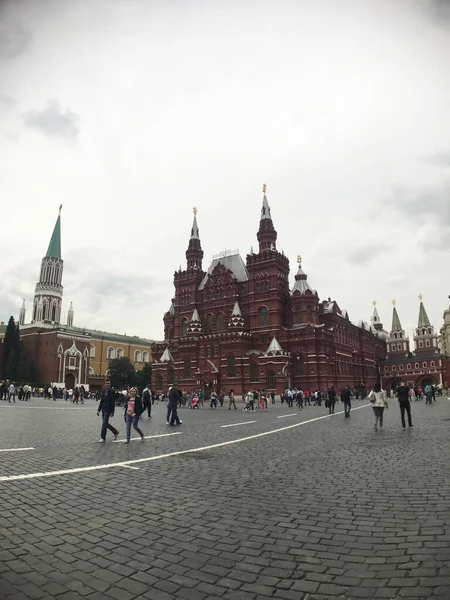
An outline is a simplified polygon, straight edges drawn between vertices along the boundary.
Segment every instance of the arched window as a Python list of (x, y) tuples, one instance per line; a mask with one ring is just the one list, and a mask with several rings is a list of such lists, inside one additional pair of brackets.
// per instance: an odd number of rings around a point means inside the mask
[(49, 307), (47, 299), (44, 299), (43, 306), (43, 315), (42, 320), (47, 320), (49, 315)]
[(224, 317), (223, 313), (219, 312), (216, 317), (216, 329), (217, 331), (221, 331), (224, 330)]
[(392, 371), (396, 371), (396, 365), (392, 365)]
[(434, 368), (435, 366), (435, 362), (433, 361), (430, 362), (430, 367)]
[(297, 308), (296, 313), (296, 321), (295, 319), (296, 324), (301, 324), (302, 322), (302, 312), (300, 308)]
[(397, 350), (402, 350), (402, 345), (400, 342), (397, 346)]
[(137, 350), (136, 350), (134, 354), (134, 362), (141, 362), (141, 352)]
[(234, 377), (236, 376), (236, 372), (235, 357), (230, 355), (227, 359), (227, 363), (228, 377)]
[(415, 368), (416, 370), (419, 369), (419, 363), (416, 362), (415, 364)]
[(156, 378), (156, 386), (158, 391), (162, 390), (163, 386), (163, 378), (161, 374), (158, 374)]
[(144, 351), (142, 355), (142, 360), (145, 364), (146, 363), (149, 361), (149, 355), (147, 351)]
[(425, 342), (426, 347), (430, 347), (430, 341), (428, 338)]
[(207, 319), (206, 323), (207, 327), (207, 331), (208, 333), (212, 332), (213, 328), (213, 316), (211, 313), (207, 315)]
[(168, 371), (168, 384), (173, 384), (175, 380), (174, 368), (169, 368)]
[(118, 358), (122, 358), (124, 356), (124, 352), (122, 348), (118, 348), (116, 351), (116, 357)]
[(108, 360), (111, 360), (115, 358), (115, 351), (113, 347), (109, 347), (107, 351), (107, 356)]
[(52, 309), (51, 320), (54, 321), (56, 320), (56, 304), (54, 301), (52, 304)]
[(255, 288), (255, 289), (257, 293), (260, 292), (261, 287), (260, 282), (257, 282)]
[(91, 367), (89, 367), (89, 375), (94, 375), (94, 369)]
[(187, 378), (191, 378), (191, 361), (190, 359), (186, 359), (184, 363), (184, 377)]
[(402, 365), (399, 366), (399, 371), (403, 371), (404, 370), (404, 366)]
[(259, 309), (259, 326), (262, 327), (267, 327), (269, 324), (269, 318), (268, 311), (267, 307), (264, 306)]
[(423, 362), (423, 368), (427, 368), (427, 362)]
[(89, 354), (90, 358), (95, 358), (95, 347), (92, 343), (90, 346), (90, 350)]
[(276, 381), (275, 372), (271, 370), (267, 372), (267, 389), (276, 389)]
[(419, 340), (419, 347), (422, 348), (423, 348), (424, 344), (423, 340)]
[(182, 335), (183, 337), (187, 335), (189, 324), (189, 322), (187, 318), (186, 318), (182, 320)]
[(258, 382), (259, 380), (259, 372), (258, 365), (254, 363), (252, 363), (250, 367), (250, 381), (253, 382)]
[(407, 368), (408, 371), (411, 370), (411, 364), (408, 363), (406, 368)]

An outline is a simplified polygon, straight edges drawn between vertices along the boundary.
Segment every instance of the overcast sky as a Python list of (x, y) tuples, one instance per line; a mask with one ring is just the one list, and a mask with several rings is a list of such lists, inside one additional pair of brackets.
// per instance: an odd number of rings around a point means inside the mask
[(46, 250), (59, 207), (63, 202), (64, 314), (73, 300), (76, 325), (163, 339), (163, 316), (173, 296), (173, 271), (183, 266), (192, 222), (192, 207), (196, 205), (206, 270), (214, 253), (238, 247), (244, 259), (252, 244), (256, 250), (263, 183), (267, 183), (268, 197), (280, 249), (290, 258), (292, 282), (298, 253), (303, 256), (303, 268), (322, 299), (332, 296), (354, 321), (370, 319), (374, 298), (385, 326), (390, 329), (393, 297), (404, 327), (410, 331), (417, 323), (420, 292), (433, 325), (440, 328), (443, 310), (448, 306), (450, 239), (450, 5), (447, 0), (282, 0), (243, 2), (239, 0), (0, 0), (0, 192), (2, 232), (0, 236), (0, 321), (18, 314), (22, 297), (27, 300), (28, 320), (41, 260)]

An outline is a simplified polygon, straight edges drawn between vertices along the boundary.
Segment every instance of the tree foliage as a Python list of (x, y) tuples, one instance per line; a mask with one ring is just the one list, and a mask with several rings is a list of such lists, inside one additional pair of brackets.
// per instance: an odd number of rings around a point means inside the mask
[(0, 365), (2, 372), (4, 378), (19, 383), (29, 383), (34, 382), (35, 374), (35, 370), (33, 362), (26, 356), (20, 338), (19, 324), (15, 322), (14, 317), (10, 316), (6, 330), (4, 340), (3, 365)]
[(108, 372), (109, 370), (109, 380), (112, 386), (116, 388), (121, 388), (128, 385), (134, 385), (136, 372), (133, 364), (128, 357), (121, 357), (109, 361)]
[(142, 370), (136, 372), (135, 379), (135, 383), (141, 390), (148, 386), (151, 386), (152, 368), (151, 363), (144, 363)]

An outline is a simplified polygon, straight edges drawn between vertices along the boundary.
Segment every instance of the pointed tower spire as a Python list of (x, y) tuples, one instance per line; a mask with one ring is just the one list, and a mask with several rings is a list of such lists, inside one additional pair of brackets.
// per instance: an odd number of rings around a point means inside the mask
[(23, 299), (22, 308), (21, 306), (19, 317), (19, 324), (20, 326), (25, 324), (26, 310), (25, 303), (25, 299)]
[(430, 327), (431, 325), (425, 308), (423, 302), (423, 296), (421, 293), (419, 296), (420, 304), (419, 313), (418, 324), (418, 328)]
[(307, 276), (302, 268), (302, 257), (298, 255), (297, 260), (298, 266), (298, 270), (295, 276), (295, 282), (292, 292), (299, 291), (302, 295), (308, 290), (315, 293), (307, 281)]
[(244, 320), (238, 301), (236, 300), (228, 325), (230, 329), (240, 329), (244, 328), (245, 324)]
[(73, 308), (73, 304), (71, 301), (70, 305), (67, 318), (67, 326), (69, 327), (73, 327), (74, 312)]
[(61, 215), (62, 205), (61, 203), (59, 210), (58, 216), (55, 224), (46, 255), (46, 257), (56, 258), (61, 259)]
[(268, 250), (276, 250), (276, 245), (277, 233), (273, 225), (270, 209), (267, 198), (267, 187), (265, 183), (263, 186), (263, 200), (259, 230), (257, 234), (257, 238), (259, 243), (259, 251), (262, 252)]
[(398, 314), (396, 307), (396, 301), (392, 299), (393, 309), (392, 324), (391, 328), (391, 332), (398, 332), (403, 331), (402, 328)]
[(41, 267), (39, 279), (35, 289), (35, 295), (33, 305), (33, 312), (32, 323), (37, 322), (48, 322), (59, 325), (60, 321), (63, 290), (62, 282), (63, 268), (63, 262), (61, 258), (61, 213), (62, 205), (60, 205), (58, 215), (46, 254), (41, 262)]
[(202, 265), (203, 251), (201, 245), (198, 225), (196, 216), (198, 211), (195, 207), (193, 209), (194, 217), (188, 249), (186, 252), (187, 266), (187, 270), (202, 270)]

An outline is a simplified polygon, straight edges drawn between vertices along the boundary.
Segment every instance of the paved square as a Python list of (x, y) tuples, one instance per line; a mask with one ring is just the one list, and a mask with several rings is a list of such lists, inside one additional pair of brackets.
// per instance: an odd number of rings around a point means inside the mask
[[(206, 409), (199, 411), (179, 410), (183, 425), (175, 430), (165, 426), (165, 405), (155, 406), (153, 419), (141, 419), (146, 440), (129, 444), (113, 443), (109, 433), (105, 445), (96, 444), (101, 426), (94, 403), (79, 406), (36, 400), (11, 406), (0, 403), (0, 532), (0, 599), (141, 599), (314, 600), (336, 598), (450, 598), (450, 501), (449, 468), (450, 401), (445, 397), (432, 406), (413, 402), (414, 429), (401, 430), (397, 401), (391, 400), (384, 431), (374, 433), (371, 407), (356, 401), (350, 420), (339, 414), (328, 416), (325, 407), (308, 407), (301, 411), (277, 404), (266, 413)], [(113, 421), (124, 436), (123, 415), (119, 408)]]

